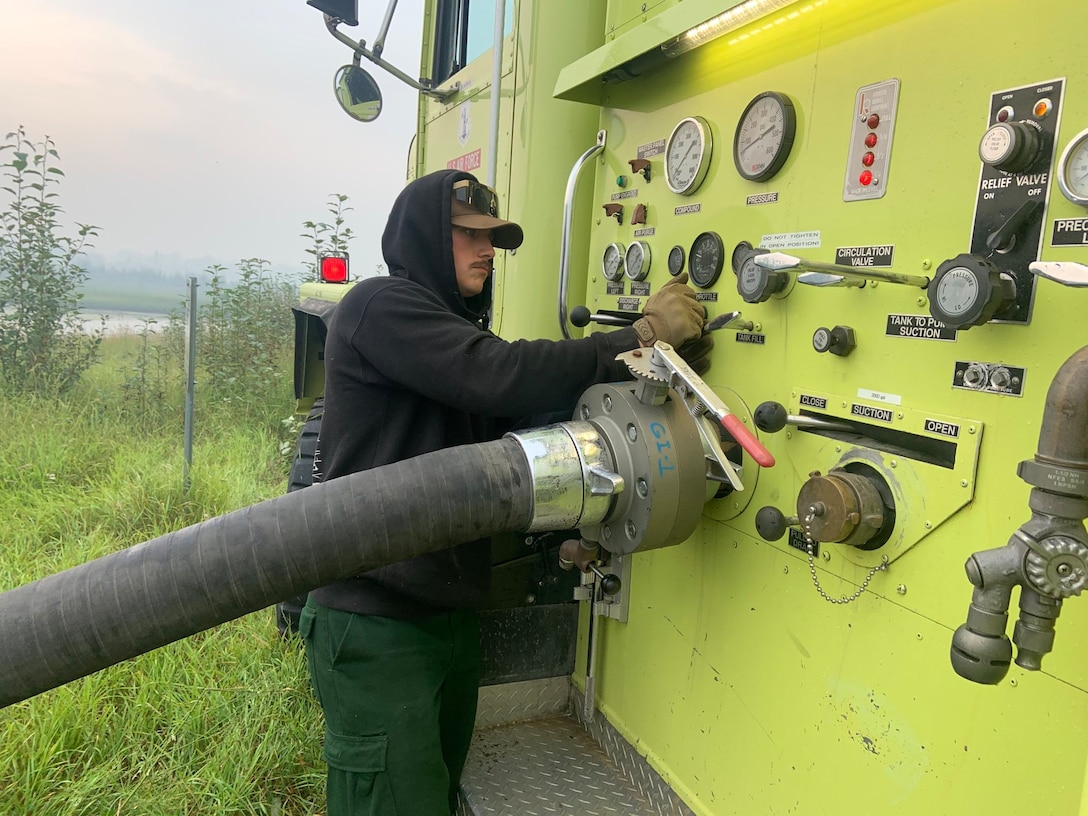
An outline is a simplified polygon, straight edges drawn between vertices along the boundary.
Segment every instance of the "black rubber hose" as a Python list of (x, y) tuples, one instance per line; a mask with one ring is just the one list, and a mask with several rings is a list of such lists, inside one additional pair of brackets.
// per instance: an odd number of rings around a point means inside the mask
[(4, 707), (140, 654), (341, 578), (493, 534), (527, 529), (531, 520), (533, 488), (528, 464), (517, 441), (505, 440), (452, 448), (323, 483), (205, 521), (0, 594), (0, 707)]

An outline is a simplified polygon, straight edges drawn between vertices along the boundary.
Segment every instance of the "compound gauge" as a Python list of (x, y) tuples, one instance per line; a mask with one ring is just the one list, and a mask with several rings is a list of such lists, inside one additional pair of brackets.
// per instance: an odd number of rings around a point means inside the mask
[(624, 270), (624, 261), (625, 249), (623, 245), (618, 243), (610, 243), (606, 247), (602, 256), (602, 272), (606, 280), (614, 282), (618, 280), (622, 277)]
[(628, 246), (624, 259), (624, 271), (627, 277), (634, 281), (642, 281), (647, 275), (650, 268), (651, 254), (649, 245), (643, 241), (636, 241)]
[(713, 285), (717, 280), (724, 266), (724, 245), (720, 235), (712, 231), (708, 231), (697, 236), (691, 247), (689, 263), (689, 276), (692, 283), (696, 286), (706, 289)]
[(1058, 181), (1061, 191), (1071, 202), (1083, 206), (1088, 206), (1088, 130), (1084, 130), (1075, 136), (1065, 148), (1059, 160), (1058, 167)]
[(765, 181), (777, 174), (787, 160), (794, 142), (796, 129), (796, 116), (793, 104), (785, 94), (769, 91), (758, 94), (748, 105), (741, 116), (735, 131), (733, 157), (737, 171), (744, 178), (751, 181)]
[(667, 262), (667, 265), (670, 275), (676, 276), (683, 270), (685, 262), (685, 251), (683, 247), (679, 245), (675, 245), (670, 251)]
[(674, 128), (667, 141), (664, 160), (666, 183), (672, 192), (683, 195), (692, 195), (706, 177), (712, 152), (712, 137), (709, 125), (703, 118), (696, 116), (682, 119)]

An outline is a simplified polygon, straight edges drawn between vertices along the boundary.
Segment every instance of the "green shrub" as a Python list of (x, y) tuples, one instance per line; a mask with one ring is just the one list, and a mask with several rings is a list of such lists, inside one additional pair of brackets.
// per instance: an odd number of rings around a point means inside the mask
[(38, 143), (30, 141), (22, 127), (7, 135), (0, 149), (0, 173), (5, 181), (0, 189), (10, 197), (7, 206), (0, 211), (0, 384), (6, 392), (60, 394), (69, 391), (95, 360), (102, 332), (83, 332), (78, 315), (80, 289), (88, 276), (74, 261), (97, 233), (94, 226), (77, 224), (77, 237), (61, 235), (59, 195), (57, 189), (63, 176), (54, 142), (48, 137)]

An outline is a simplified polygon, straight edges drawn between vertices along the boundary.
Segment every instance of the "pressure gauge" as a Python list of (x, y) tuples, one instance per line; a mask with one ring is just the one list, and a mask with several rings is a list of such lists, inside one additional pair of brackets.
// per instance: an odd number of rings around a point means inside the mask
[(708, 123), (703, 118), (696, 116), (682, 119), (674, 128), (667, 141), (664, 160), (666, 183), (672, 192), (683, 195), (692, 195), (706, 177), (712, 153), (712, 134)]
[(777, 174), (787, 160), (794, 142), (796, 129), (796, 116), (793, 104), (785, 94), (767, 90), (753, 98), (740, 117), (735, 132), (733, 154), (736, 169), (743, 178), (752, 181), (765, 181)]
[(683, 270), (685, 262), (685, 251), (683, 247), (679, 245), (675, 245), (670, 251), (668, 258), (667, 265), (670, 275), (676, 276)]
[(689, 274), (691, 282), (696, 286), (706, 289), (713, 285), (717, 280), (724, 266), (724, 247), (722, 239), (716, 232), (710, 231), (699, 234), (694, 241), (691, 248), (689, 266)]
[(1062, 193), (1073, 203), (1083, 206), (1088, 206), (1088, 130), (1084, 130), (1075, 136), (1064, 149), (1058, 164), (1058, 183)]
[(606, 280), (615, 282), (620, 279), (624, 271), (623, 267), (625, 250), (624, 245), (617, 243), (611, 243), (605, 247), (602, 257), (602, 272)]
[(624, 259), (624, 274), (633, 281), (640, 281), (646, 278), (650, 268), (651, 254), (649, 245), (643, 241), (634, 241), (627, 249)]

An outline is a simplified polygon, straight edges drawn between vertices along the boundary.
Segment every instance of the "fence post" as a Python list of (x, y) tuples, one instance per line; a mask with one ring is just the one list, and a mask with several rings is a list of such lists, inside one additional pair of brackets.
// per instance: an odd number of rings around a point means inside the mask
[(197, 278), (191, 275), (188, 279), (189, 290), (186, 309), (187, 315), (188, 330), (186, 356), (186, 385), (184, 419), (184, 469), (183, 476), (184, 492), (188, 493), (191, 485), (190, 470), (192, 463), (193, 422), (195, 393), (195, 370), (197, 319)]

